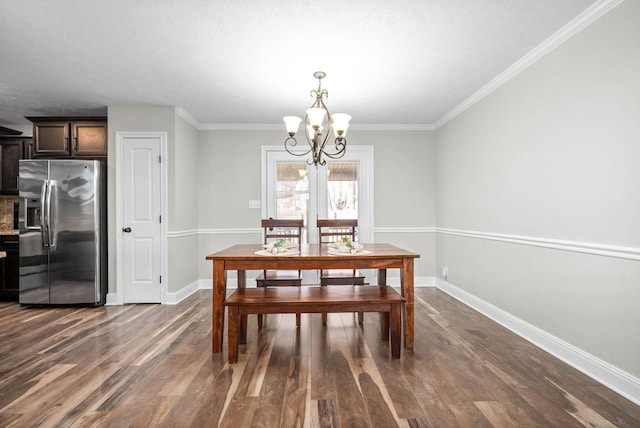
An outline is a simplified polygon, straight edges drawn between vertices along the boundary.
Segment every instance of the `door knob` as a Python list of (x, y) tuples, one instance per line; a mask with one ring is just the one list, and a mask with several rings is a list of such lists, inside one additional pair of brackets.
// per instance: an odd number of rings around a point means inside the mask
[(129, 233), (131, 232), (131, 228), (129, 227), (124, 228), (122, 230), (124, 231), (122, 232)]

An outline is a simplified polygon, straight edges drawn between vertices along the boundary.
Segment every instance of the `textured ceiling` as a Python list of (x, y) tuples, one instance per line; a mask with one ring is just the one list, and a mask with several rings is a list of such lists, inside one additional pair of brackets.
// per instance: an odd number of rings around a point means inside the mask
[(321, 69), (328, 74), (322, 85), (330, 92), (327, 103), (332, 112), (350, 112), (353, 124), (427, 126), (435, 123), (584, 12), (611, 1), (579, 0), (222, 0), (4, 0), (0, 8), (0, 124), (26, 124), (25, 116), (106, 114), (106, 106), (181, 106), (196, 123), (207, 125), (281, 124), (282, 115), (301, 115), (312, 102), (309, 91), (318, 85), (312, 73)]

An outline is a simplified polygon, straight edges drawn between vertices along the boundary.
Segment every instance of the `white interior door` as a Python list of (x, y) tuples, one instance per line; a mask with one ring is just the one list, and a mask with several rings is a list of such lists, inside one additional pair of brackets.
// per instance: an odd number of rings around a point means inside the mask
[(122, 177), (121, 194), (122, 218), (121, 222), (122, 260), (123, 303), (162, 303), (162, 234), (161, 223), (162, 205), (161, 201), (162, 189), (161, 164), (162, 136), (125, 136), (121, 140)]

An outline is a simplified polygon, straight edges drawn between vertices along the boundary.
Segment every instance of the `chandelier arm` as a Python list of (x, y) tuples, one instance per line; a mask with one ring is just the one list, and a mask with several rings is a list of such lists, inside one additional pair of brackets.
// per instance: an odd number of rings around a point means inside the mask
[(285, 150), (289, 153), (295, 156), (304, 156), (312, 152), (313, 148), (312, 146), (305, 152), (300, 153), (300, 152), (297, 153), (291, 150), (297, 146), (297, 140), (293, 137), (289, 137), (284, 141)]
[(332, 153), (325, 151), (323, 151), (324, 155), (332, 159), (337, 159), (341, 158), (345, 155), (346, 151), (346, 147), (347, 143), (346, 138), (336, 138), (334, 147), (336, 150), (336, 152)]

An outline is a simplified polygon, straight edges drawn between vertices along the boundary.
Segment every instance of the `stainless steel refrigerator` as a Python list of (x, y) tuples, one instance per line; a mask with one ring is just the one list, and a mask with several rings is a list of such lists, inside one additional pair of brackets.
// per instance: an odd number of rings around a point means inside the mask
[(19, 246), (19, 303), (24, 306), (37, 305), (60, 305), (71, 304), (102, 305), (105, 301), (107, 288), (106, 209), (106, 177), (104, 164), (100, 161), (88, 160), (20, 160), (19, 177), (19, 195), (20, 199), (19, 216), (20, 239)]

